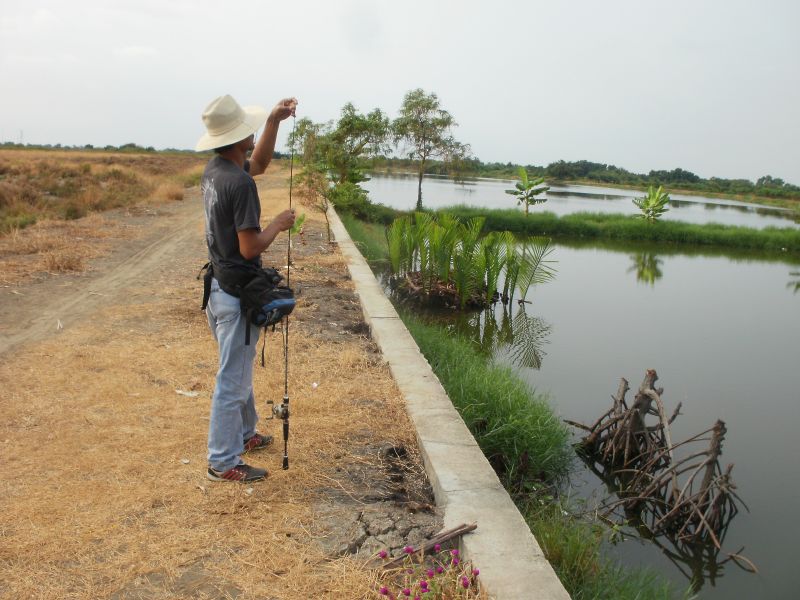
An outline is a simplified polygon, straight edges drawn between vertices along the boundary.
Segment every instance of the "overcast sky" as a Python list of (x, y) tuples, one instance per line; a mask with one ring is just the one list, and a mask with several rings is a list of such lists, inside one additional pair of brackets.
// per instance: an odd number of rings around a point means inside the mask
[[(243, 104), (273, 105), (281, 96), (294, 95), (301, 101), (297, 113), (319, 122), (335, 118), (346, 101), (365, 111), (378, 107), (394, 118), (406, 91), (419, 87), (436, 94), (459, 123), (456, 134), (482, 160), (534, 164), (583, 159), (618, 165), (637, 172), (682, 167), (703, 176), (756, 178), (767, 173), (800, 185), (800, 2), (796, 0), (587, 1), (295, 0), (291, 2), (154, 0), (88, 1), (0, 0), (0, 140), (32, 143), (114, 145), (132, 142), (145, 146), (191, 148), (203, 132), (200, 114), (211, 99), (229, 92)], [(285, 123), (278, 142), (282, 148), (289, 127)]]

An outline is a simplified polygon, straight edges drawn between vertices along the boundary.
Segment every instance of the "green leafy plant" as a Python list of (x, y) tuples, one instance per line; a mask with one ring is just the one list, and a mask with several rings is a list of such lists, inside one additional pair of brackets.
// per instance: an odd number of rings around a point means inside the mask
[[(462, 310), (468, 306), (487, 306), (501, 297), (506, 304), (518, 288), (524, 296), (532, 284), (544, 282), (553, 276), (553, 271), (545, 257), (551, 252), (550, 239), (537, 237), (519, 243), (510, 232), (493, 232), (481, 238), (481, 233), (485, 220), (479, 216), (463, 222), (445, 212), (435, 216), (430, 213), (417, 212), (413, 217), (402, 217), (395, 220), (386, 230), (386, 238), (392, 274), (403, 288), (421, 299), (439, 298), (448, 306), (458, 305)], [(497, 289), (502, 277), (504, 282), (502, 296)]]
[(544, 177), (537, 177), (530, 179), (525, 169), (520, 166), (519, 171), (520, 181), (515, 184), (515, 189), (511, 190), (506, 190), (506, 193), (517, 197), (518, 204), (524, 205), (526, 217), (529, 214), (529, 206), (546, 202), (546, 197), (537, 197), (551, 189), (545, 183)]
[(306, 217), (305, 213), (301, 213), (296, 219), (293, 225), (290, 230), (291, 235), (297, 235), (301, 230)]
[(647, 195), (642, 198), (631, 200), (641, 211), (642, 215), (637, 215), (651, 223), (656, 222), (664, 213), (668, 211), (669, 195), (663, 191), (663, 186), (659, 186), (656, 190), (655, 186), (650, 186), (648, 190)]

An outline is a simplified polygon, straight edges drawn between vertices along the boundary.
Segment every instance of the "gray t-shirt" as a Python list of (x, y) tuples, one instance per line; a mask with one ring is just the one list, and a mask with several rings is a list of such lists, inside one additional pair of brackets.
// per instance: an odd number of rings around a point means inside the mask
[[(237, 232), (247, 229), (255, 229), (260, 231), (260, 203), (255, 182), (249, 174), (233, 162), (216, 155), (207, 164), (201, 182), (205, 211), (205, 227), (209, 258), (212, 263), (222, 268), (229, 268), (250, 263), (261, 266), (260, 256), (248, 261), (240, 253)], [(245, 163), (245, 169), (249, 168), (249, 163)]]

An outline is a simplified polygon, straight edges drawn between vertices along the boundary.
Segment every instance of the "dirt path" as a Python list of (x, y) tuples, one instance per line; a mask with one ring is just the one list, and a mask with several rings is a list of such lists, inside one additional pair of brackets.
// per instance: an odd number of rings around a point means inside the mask
[[(183, 202), (105, 216), (110, 254), (92, 261), (86, 274), (36, 275), (0, 290), (0, 462), (0, 598), (374, 598), (377, 573), (360, 568), (376, 550), (418, 543), (440, 528), (401, 400), (382, 358), (368, 338), (342, 257), (327, 241), (323, 216), (309, 207), (299, 209), (308, 215), (303, 235), (294, 240), (292, 282), (300, 294), (291, 325), (289, 386), (292, 406), (289, 471), (280, 470), (280, 447), (247, 459), (271, 470), (268, 481), (250, 486), (209, 483), (204, 476), (208, 407), (216, 365), (216, 349), (199, 306), (202, 285), (194, 278), (205, 257), (200, 200), (195, 190)], [(281, 337), (278, 331), (267, 336), (268, 369), (257, 369), (255, 388), (260, 413), (265, 399), (280, 399), (283, 388)], [(286, 206), (285, 173), (279, 170), (259, 182), (265, 220)], [(266, 262), (285, 268), (285, 239), (266, 255)], [(264, 420), (259, 427), (280, 437), (280, 428)]]
[(184, 200), (159, 209), (150, 209), (137, 214), (118, 212), (108, 215), (112, 223), (121, 223), (140, 231), (141, 237), (131, 240), (122, 240), (115, 245), (111, 253), (95, 262), (88, 273), (50, 277), (34, 284), (5, 288), (0, 291), (0, 356), (22, 342), (42, 340), (60, 331), (59, 323), (66, 328), (89, 317), (100, 308), (129, 300), (130, 287), (146, 285), (152, 274), (178, 260), (195, 257), (201, 267), (204, 254), (201, 208), (196, 189)]

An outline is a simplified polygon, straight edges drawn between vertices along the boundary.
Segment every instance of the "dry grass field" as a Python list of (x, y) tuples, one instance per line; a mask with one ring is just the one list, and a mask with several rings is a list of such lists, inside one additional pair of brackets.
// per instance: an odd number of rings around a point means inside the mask
[(77, 219), (90, 213), (115, 208), (183, 199), (184, 186), (198, 182), (206, 158), (192, 154), (174, 153), (148, 153), (144, 154), (65, 150), (51, 151), (24, 149), (0, 149), (0, 233), (27, 226), (41, 219)]
[[(355, 523), (368, 511), (402, 510), (412, 519), (423, 513), (438, 527), (412, 432), (395, 384), (367, 333), (342, 257), (326, 236), (323, 216), (311, 207), (299, 207), (307, 216), (303, 235), (296, 239), (291, 282), (300, 292), (289, 335), (289, 387), (292, 409), (288, 472), (280, 469), (282, 446), (280, 427), (263, 420), (260, 429), (275, 434), (276, 446), (248, 459), (271, 470), (269, 480), (249, 486), (209, 482), (205, 477), (205, 448), (209, 405), (216, 367), (216, 348), (200, 308), (201, 286), (195, 275), (205, 259), (202, 208), (196, 188), (179, 201), (137, 203), (118, 210), (67, 221), (48, 219), (0, 236), (0, 389), (0, 457), (0, 598), (282, 598), (375, 598), (382, 573), (364, 566), (376, 547), (352, 547), (353, 531), (340, 524)], [(142, 157), (109, 157), (108, 165), (60, 162), (63, 182), (90, 175), (100, 181), (115, 168), (155, 190), (159, 166)], [(283, 390), (281, 329), (267, 335), (267, 369), (256, 368), (256, 397), (263, 418), (265, 399), (280, 400)], [(287, 169), (277, 164), (259, 182), (265, 221), (287, 206)], [(389, 444), (409, 450), (399, 474), (380, 451)], [(265, 261), (286, 270), (286, 242), (284, 237), (270, 249)], [(42, 169), (56, 159), (38, 154), (31, 169)], [(3, 152), (4, 173), (23, 168)]]

